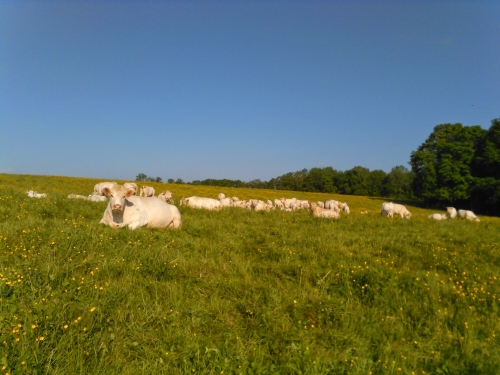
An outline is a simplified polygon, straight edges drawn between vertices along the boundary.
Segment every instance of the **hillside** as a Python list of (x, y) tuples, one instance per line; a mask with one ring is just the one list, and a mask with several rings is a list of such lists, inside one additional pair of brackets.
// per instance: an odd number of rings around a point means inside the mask
[[(479, 223), (460, 220), (437, 222), (425, 218), (433, 212), (405, 202), (413, 215), (411, 220), (381, 218), (379, 211), (383, 199), (329, 194), (152, 183), (157, 193), (169, 189), (177, 201), (184, 196), (196, 195), (214, 197), (220, 192), (241, 198), (272, 199), (283, 196), (322, 201), (332, 198), (349, 203), (351, 214), (338, 220), (315, 219), (307, 212), (256, 212), (230, 208), (217, 213), (180, 207), (184, 222), (181, 230), (148, 229), (116, 230), (98, 224), (107, 204), (67, 199), (68, 193), (90, 195), (95, 184), (104, 180), (47, 176), (1, 175), (0, 184), (0, 360), (4, 373), (175, 374), (328, 374), (495, 373), (500, 365), (499, 314), (500, 218), (482, 216)], [(49, 195), (43, 199), (30, 199), (23, 193), (31, 188)]]

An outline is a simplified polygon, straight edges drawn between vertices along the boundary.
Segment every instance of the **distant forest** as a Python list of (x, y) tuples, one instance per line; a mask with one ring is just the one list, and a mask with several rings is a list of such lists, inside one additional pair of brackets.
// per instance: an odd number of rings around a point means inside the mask
[[(471, 209), (478, 213), (500, 215), (500, 118), (492, 120), (490, 128), (486, 130), (478, 126), (465, 126), (459, 123), (437, 125), (427, 139), (410, 156), (411, 171), (403, 166), (396, 166), (388, 173), (382, 170), (370, 170), (361, 166), (357, 166), (349, 170), (339, 171), (330, 167), (305, 169), (295, 172), (290, 172), (267, 181), (255, 180), (244, 182), (240, 180), (218, 179), (195, 180), (188, 184), (226, 187), (242, 187), (311, 192), (335, 193), (348, 195), (377, 196), (399, 199), (419, 199), (428, 207), (442, 208), (449, 206)], [(184, 183), (180, 179), (174, 183)]]
[(306, 169), (295, 172), (290, 172), (267, 181), (255, 180), (244, 182), (240, 180), (216, 179), (196, 180), (190, 183), (194, 185), (205, 185), (225, 187), (241, 187), (296, 191), (334, 193), (351, 195), (374, 196), (383, 196), (401, 198), (413, 198), (412, 183), (415, 174), (403, 166), (394, 167), (389, 173), (379, 170), (370, 170), (359, 165), (347, 171), (337, 171), (331, 167)]

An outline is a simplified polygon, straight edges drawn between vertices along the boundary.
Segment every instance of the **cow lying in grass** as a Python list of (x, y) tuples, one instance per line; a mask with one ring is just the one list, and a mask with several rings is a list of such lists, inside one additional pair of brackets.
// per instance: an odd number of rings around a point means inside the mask
[(314, 217), (322, 217), (336, 219), (340, 218), (340, 214), (337, 211), (320, 207), (317, 203), (313, 202), (311, 202), (310, 206), (310, 210)]
[(71, 199), (77, 199), (88, 200), (88, 196), (86, 196), (75, 194), (71, 194), (66, 198)]
[(31, 198), (43, 198), (48, 196), (44, 193), (37, 193), (36, 191), (30, 190), (26, 192), (27, 196)]
[(456, 209), (452, 207), (446, 207), (447, 209), (447, 214), (450, 219), (452, 219), (458, 216), (459, 218), (463, 218), (465, 219), (479, 222), (480, 220), (472, 211), (468, 210), (458, 210), (458, 215)]
[(186, 205), (190, 207), (196, 208), (200, 208), (210, 210), (219, 210), (223, 207), (219, 200), (216, 200), (211, 198), (192, 196), (185, 198), (181, 198), (180, 205)]
[(180, 213), (176, 206), (168, 204), (157, 198), (143, 197), (135, 196), (133, 189), (126, 189), (120, 185), (115, 185), (110, 188), (104, 188), (103, 191), (109, 198), (109, 202), (102, 219), (100, 223), (108, 225), (113, 228), (119, 228), (127, 226), (132, 230), (144, 226), (162, 228), (179, 228), (182, 222)]
[(447, 216), (445, 214), (435, 213), (430, 215), (427, 217), (430, 219), (441, 221), (442, 220), (447, 220)]

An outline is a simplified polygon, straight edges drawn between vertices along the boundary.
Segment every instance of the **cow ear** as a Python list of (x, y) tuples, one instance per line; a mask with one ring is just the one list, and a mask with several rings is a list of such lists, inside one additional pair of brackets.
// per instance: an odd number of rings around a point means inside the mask
[(111, 193), (110, 189), (106, 187), (107, 188), (105, 188), (102, 190), (105, 194), (109, 196)]
[(127, 190), (125, 195), (127, 198), (133, 195), (134, 193), (134, 191), (132, 190)]

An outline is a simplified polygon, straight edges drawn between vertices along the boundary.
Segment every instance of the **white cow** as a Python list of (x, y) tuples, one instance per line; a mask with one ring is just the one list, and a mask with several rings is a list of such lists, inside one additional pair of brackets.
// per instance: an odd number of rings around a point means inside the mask
[(27, 196), (31, 198), (43, 198), (47, 196), (45, 193), (37, 193), (37, 192), (33, 190), (30, 190), (26, 192)]
[(138, 197), (133, 195), (133, 189), (126, 189), (120, 185), (116, 185), (111, 188), (104, 188), (103, 191), (109, 198), (109, 203), (100, 222), (113, 228), (119, 228), (128, 226), (132, 230), (144, 226), (162, 228), (179, 228), (182, 223), (180, 212), (175, 206), (166, 203), (156, 198), (152, 199), (143, 197)]
[(86, 196), (75, 194), (71, 194), (66, 198), (71, 199), (79, 199), (88, 200), (88, 197)]
[(350, 209), (348, 205), (346, 204), (348, 203), (342, 203), (342, 209), (346, 214), (350, 214)]
[(223, 193), (219, 193), (218, 196), (219, 201), (220, 200), (226, 198), (225, 194)]
[(224, 198), (219, 200), (222, 206), (225, 207), (232, 207), (233, 205), (233, 200), (230, 198)]
[(288, 198), (282, 198), (280, 199), (283, 204), (284, 208), (289, 208), (294, 209), (296, 205), (296, 198), (286, 199)]
[(127, 182), (123, 185), (128, 191), (128, 189), (132, 189), (134, 190), (134, 194), (132, 195), (137, 195), (138, 187), (138, 185), (132, 182)]
[(336, 211), (339, 211), (341, 207), (341, 203), (335, 200), (329, 200), (324, 202), (324, 208)]
[(410, 211), (403, 205), (394, 203), (393, 205), (395, 214), (399, 214), (401, 217), (402, 218), (410, 219), (412, 215)]
[(259, 201), (255, 204), (252, 202), (253, 207), (255, 211), (269, 211), (267, 204), (262, 201)]
[(283, 202), (279, 199), (274, 199), (274, 203), (275, 207), (284, 208)]
[(388, 216), (392, 218), (394, 214), (398, 214), (403, 218), (409, 219), (412, 215), (406, 208), (404, 205), (398, 204), (391, 202), (385, 202), (382, 204), (381, 213), (383, 215)]
[(301, 209), (308, 209), (310, 208), (310, 204), (308, 200), (297, 200), (296, 203), (296, 208)]
[(446, 214), (435, 213), (428, 216), (429, 219), (439, 220), (446, 220), (447, 218)]
[(393, 203), (391, 202), (384, 202), (381, 207), (381, 215), (388, 216), (392, 218), (394, 213), (393, 207)]
[(165, 202), (172, 204), (173, 204), (173, 197), (171, 192), (167, 190), (162, 192), (158, 195), (158, 198)]
[(251, 203), (244, 200), (236, 200), (238, 201), (233, 201), (233, 206), (236, 207), (247, 209), (251, 209)]
[(140, 190), (140, 196), (143, 197), (154, 197), (155, 195), (155, 189), (152, 187), (146, 186), (142, 186)]
[(191, 196), (192, 197), (182, 198), (180, 202), (181, 205), (187, 205), (194, 208), (201, 208), (211, 210), (218, 210), (222, 209), (222, 205), (219, 200), (208, 198), (203, 197)]
[(88, 201), (95, 202), (102, 202), (107, 201), (107, 197), (105, 196), (95, 195), (93, 194), (88, 196)]
[(340, 214), (336, 211), (333, 210), (320, 207), (318, 204), (313, 202), (310, 206), (310, 210), (312, 213), (314, 217), (322, 217), (336, 219), (340, 218)]
[(265, 203), (260, 200), (256, 199), (250, 199), (249, 201), (251, 205), (252, 208), (256, 208), (254, 207), (256, 206), (260, 203)]
[(99, 195), (103, 196), (104, 194), (103, 189), (106, 188), (110, 188), (118, 184), (115, 182), (102, 182), (100, 183), (99, 183), (94, 186), (94, 190), (93, 195)]
[(463, 210), (459, 209), (458, 212), (458, 216), (461, 218), (468, 219), (466, 220), (471, 220), (479, 222), (480, 220), (472, 211), (468, 210)]
[(455, 208), (453, 207), (446, 207), (447, 211), (447, 215), (450, 219), (454, 219), (457, 215), (457, 212)]
[(452, 207), (446, 207), (447, 209), (447, 216), (451, 219), (452, 219), (458, 216), (458, 217), (462, 218), (479, 222), (480, 220), (472, 211), (466, 210), (458, 210), (458, 214), (456, 209)]
[(385, 216), (388, 216), (392, 218), (394, 213), (394, 204), (391, 202), (384, 202), (382, 205), (381, 210), (381, 214)]

